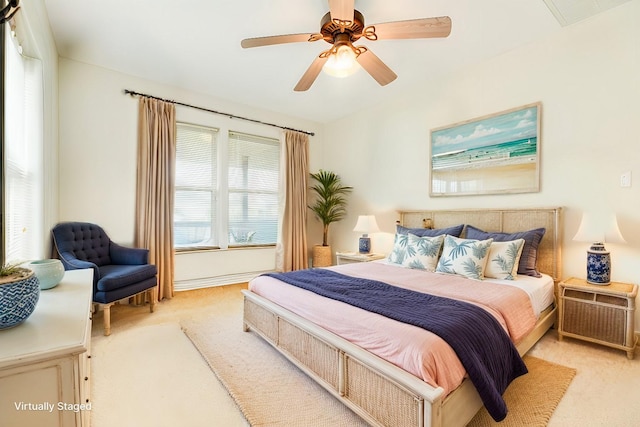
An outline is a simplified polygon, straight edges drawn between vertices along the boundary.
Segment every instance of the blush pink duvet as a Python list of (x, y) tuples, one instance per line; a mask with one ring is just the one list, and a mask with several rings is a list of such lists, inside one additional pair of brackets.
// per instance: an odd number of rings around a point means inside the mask
[[(260, 276), (250, 281), (249, 290), (336, 334), (416, 376), (434, 387), (442, 387), (446, 395), (459, 386), (465, 377), (465, 370), (452, 348), (441, 338), (419, 327), (405, 324), (313, 293), (287, 284), (268, 276)], [(516, 287), (484, 281), (473, 280), (458, 276), (434, 273), (404, 268), (382, 262), (348, 264), (329, 268), (343, 274), (380, 281), (396, 286), (440, 296), (452, 298), (475, 304), (485, 309), (495, 317), (516, 344), (532, 330), (536, 322), (536, 317), (529, 297), (526, 292)]]

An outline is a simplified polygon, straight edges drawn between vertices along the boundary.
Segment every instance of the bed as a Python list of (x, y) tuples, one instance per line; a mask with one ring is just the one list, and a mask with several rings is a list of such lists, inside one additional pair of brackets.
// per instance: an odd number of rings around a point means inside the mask
[[(331, 325), (318, 326), (324, 321), (322, 313), (314, 318), (299, 307), (273, 297), (260, 290), (265, 288), (264, 282), (276, 279), (262, 276), (253, 280), (248, 291), (244, 291), (244, 329), (255, 331), (307, 374), (369, 423), (376, 426), (465, 426), (482, 406), (482, 400), (473, 384), (463, 372), (461, 378), (440, 384), (409, 367), (403, 365), (377, 349), (353, 344), (358, 341), (343, 331), (331, 332)], [(539, 228), (546, 230), (538, 248), (536, 269), (553, 285), (560, 277), (561, 208), (538, 209), (423, 211), (399, 211), (399, 225), (404, 227), (442, 229), (465, 223), (465, 228), (494, 232), (511, 233)], [(520, 355), (526, 353), (555, 322), (555, 307), (552, 298), (532, 305), (535, 318), (532, 325), (517, 337), (515, 347)], [(359, 276), (385, 277), (391, 267), (382, 261), (355, 265), (351, 264), (330, 268), (338, 273)], [(399, 270), (407, 273), (405, 286), (411, 287), (412, 279), (408, 269)], [(312, 305), (329, 307), (328, 303)], [(300, 289), (291, 292), (308, 292)], [(387, 331), (387, 326), (378, 328)], [(357, 319), (355, 315), (346, 317)]]

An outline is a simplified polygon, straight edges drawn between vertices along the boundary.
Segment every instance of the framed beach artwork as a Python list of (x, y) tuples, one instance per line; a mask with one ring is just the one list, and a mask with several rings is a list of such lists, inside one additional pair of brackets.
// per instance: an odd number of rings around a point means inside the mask
[(513, 109), (451, 125), (431, 130), (430, 181), (430, 196), (440, 196), (539, 192), (540, 154), (540, 127), (541, 103), (535, 103)]

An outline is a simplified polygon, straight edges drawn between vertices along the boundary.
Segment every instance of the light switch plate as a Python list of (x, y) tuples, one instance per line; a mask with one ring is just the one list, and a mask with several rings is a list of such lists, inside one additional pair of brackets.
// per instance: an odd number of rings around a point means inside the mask
[(623, 187), (631, 187), (631, 171), (627, 171), (622, 174), (620, 178), (620, 186)]

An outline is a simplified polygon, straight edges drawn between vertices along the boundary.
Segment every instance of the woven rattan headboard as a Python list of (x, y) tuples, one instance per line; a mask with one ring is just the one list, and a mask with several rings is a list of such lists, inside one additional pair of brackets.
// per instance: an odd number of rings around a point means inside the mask
[(544, 227), (546, 231), (538, 249), (537, 267), (539, 271), (549, 275), (557, 282), (561, 279), (562, 269), (561, 259), (562, 227), (562, 207), (554, 208), (518, 209), (479, 209), (457, 210), (411, 211), (399, 211), (399, 223), (405, 227), (420, 228), (442, 228), (462, 224), (469, 224), (488, 232), (503, 232), (510, 233)]

